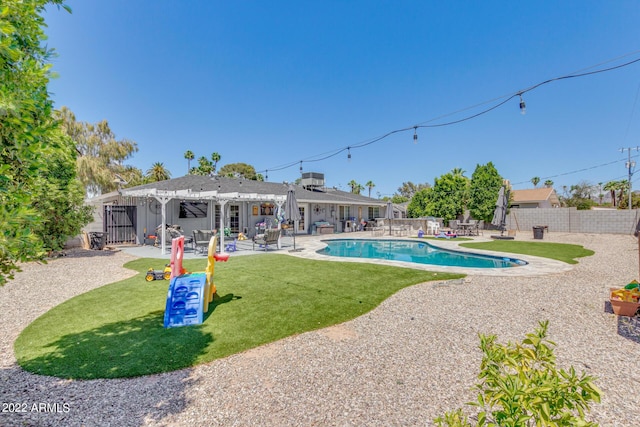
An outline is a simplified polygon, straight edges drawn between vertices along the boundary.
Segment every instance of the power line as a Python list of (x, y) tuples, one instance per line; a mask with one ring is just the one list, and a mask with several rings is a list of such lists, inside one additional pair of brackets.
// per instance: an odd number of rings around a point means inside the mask
[[(469, 107), (411, 126), (393, 130), (377, 137), (320, 154), (313, 155), (305, 159), (298, 160), (257, 171), (259, 173), (267, 173), (270, 171), (278, 171), (290, 168), (299, 164), (302, 171), (302, 164), (322, 161), (336, 156), (345, 151), (349, 152), (353, 149), (362, 148), (380, 141), (398, 133), (414, 130), (414, 141), (417, 140), (417, 128), (434, 128), (455, 125), (478, 117), (488, 113), (502, 106), (514, 98), (519, 97), (521, 101), (520, 106), (521, 110), (524, 109), (524, 103), (522, 95), (533, 90), (550, 83), (563, 80), (588, 76), (611, 71), (629, 66), (635, 63), (640, 62), (639, 58), (614, 66), (592, 71), (578, 72), (545, 80), (541, 82), (524, 89)], [(503, 100), (479, 112), (460, 119), (447, 122), (432, 124), (426, 124), (440, 119), (490, 103), (503, 98)], [(583, 70), (588, 70), (630, 56), (640, 53), (639, 50), (584, 68)], [(566, 174), (556, 175), (559, 176)]]

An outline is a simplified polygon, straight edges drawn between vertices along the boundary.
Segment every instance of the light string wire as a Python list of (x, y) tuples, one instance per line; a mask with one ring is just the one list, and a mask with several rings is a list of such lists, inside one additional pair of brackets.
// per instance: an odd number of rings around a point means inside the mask
[[(330, 151), (314, 155), (304, 159), (298, 160), (257, 171), (259, 173), (265, 173), (278, 171), (288, 169), (299, 164), (302, 169), (302, 163), (311, 163), (323, 161), (336, 156), (343, 152), (365, 147), (385, 139), (392, 135), (420, 128), (433, 128), (453, 125), (468, 121), (488, 113), (500, 107), (516, 97), (520, 97), (524, 94), (550, 83), (563, 80), (588, 76), (616, 70), (640, 62), (639, 58), (618, 65), (593, 71), (578, 72), (545, 80), (522, 90), (505, 95), (453, 112), (420, 123), (415, 125), (393, 130), (377, 137)], [(442, 123), (432, 124), (426, 124), (443, 118), (476, 108), (502, 98), (506, 99), (488, 108), (479, 112), (460, 119)], [(587, 70), (639, 53), (639, 50), (587, 67), (581, 70)], [(575, 171), (563, 174), (555, 175), (553, 177), (579, 172)], [(596, 167), (590, 167), (583, 170), (592, 169)], [(619, 162), (615, 161), (607, 164)], [(604, 164), (597, 167), (608, 165)]]

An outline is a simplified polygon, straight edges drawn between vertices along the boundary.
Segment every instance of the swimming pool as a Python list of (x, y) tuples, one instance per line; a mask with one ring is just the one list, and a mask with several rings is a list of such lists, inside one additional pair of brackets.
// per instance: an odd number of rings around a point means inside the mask
[(442, 266), (477, 268), (508, 268), (526, 265), (527, 261), (511, 258), (486, 255), (442, 249), (421, 241), (389, 240), (339, 239), (322, 241), (328, 246), (316, 252), (327, 256), (390, 260)]

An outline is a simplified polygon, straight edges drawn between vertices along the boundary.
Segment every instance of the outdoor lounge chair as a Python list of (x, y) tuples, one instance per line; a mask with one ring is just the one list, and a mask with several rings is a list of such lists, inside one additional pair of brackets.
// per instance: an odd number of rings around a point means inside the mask
[(267, 251), (269, 245), (277, 245), (279, 240), (281, 230), (277, 229), (267, 229), (264, 234), (256, 235), (253, 239), (253, 248), (255, 251), (255, 245), (264, 246), (265, 251)]

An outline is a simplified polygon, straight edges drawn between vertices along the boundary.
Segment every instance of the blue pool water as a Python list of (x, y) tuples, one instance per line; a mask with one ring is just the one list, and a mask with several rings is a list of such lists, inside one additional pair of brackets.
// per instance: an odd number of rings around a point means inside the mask
[(324, 255), (342, 257), (392, 260), (434, 265), (479, 268), (509, 268), (527, 264), (527, 262), (518, 259), (477, 254), (441, 249), (422, 241), (392, 240), (338, 239), (323, 241), (327, 246), (317, 252)]

